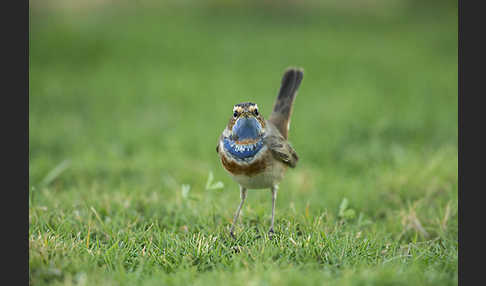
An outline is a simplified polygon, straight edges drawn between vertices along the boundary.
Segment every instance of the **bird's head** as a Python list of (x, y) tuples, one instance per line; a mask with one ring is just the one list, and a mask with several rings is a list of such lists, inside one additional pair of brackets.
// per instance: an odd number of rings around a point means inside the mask
[(226, 134), (225, 139), (225, 144), (232, 153), (239, 156), (246, 157), (251, 156), (257, 152), (261, 148), (263, 136), (265, 132), (265, 122), (263, 117), (260, 113), (256, 104), (249, 102), (235, 104), (232, 111), (232, 115), (225, 131)]
[(248, 143), (255, 141), (259, 139), (263, 136), (265, 125), (264, 118), (259, 112), (257, 104), (249, 102), (235, 104), (232, 111), (233, 112), (227, 127), (230, 132), (230, 136), (232, 140), (236, 142), (241, 144)]

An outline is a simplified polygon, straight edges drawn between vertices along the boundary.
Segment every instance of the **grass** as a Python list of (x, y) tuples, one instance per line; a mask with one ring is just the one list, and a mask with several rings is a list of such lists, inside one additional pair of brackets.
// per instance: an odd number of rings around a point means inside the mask
[[(111, 8), (72, 12), (31, 11), (29, 126), (29, 274), (31, 285), (302, 285), (457, 285), (457, 239), (457, 8), (419, 10), (384, 8), (375, 13), (317, 7), (255, 8), (250, 5), (241, 9), (206, 7)], [(276, 238), (267, 239), (271, 206), (270, 191), (250, 191), (233, 241), (227, 232), (239, 200), (238, 187), (223, 170), (213, 149), (236, 103), (249, 100), (258, 103), (262, 114), (268, 118), (285, 68), (294, 64), (305, 68), (305, 76), (295, 103), (289, 139), (301, 158), (296, 169), (289, 171), (279, 190), (276, 213)]]

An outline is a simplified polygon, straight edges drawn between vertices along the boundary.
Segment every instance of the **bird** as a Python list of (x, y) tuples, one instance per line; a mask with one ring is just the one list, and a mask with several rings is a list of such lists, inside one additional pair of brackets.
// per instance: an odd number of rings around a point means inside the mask
[(288, 168), (295, 168), (299, 159), (298, 155), (288, 140), (291, 116), (296, 95), (303, 78), (303, 69), (291, 67), (285, 70), (281, 82), (280, 88), (271, 113), (267, 121), (265, 120), (256, 103), (250, 102), (243, 102), (234, 105), (229, 121), (218, 140), (216, 150), (223, 167), (239, 185), (240, 193), (240, 203), (235, 213), (230, 230), (230, 235), (235, 239), (234, 230), (246, 198), (248, 189), (270, 189), (272, 196), (272, 207), (270, 227), (268, 233), (269, 238), (273, 239), (274, 231), (275, 207), (278, 187)]

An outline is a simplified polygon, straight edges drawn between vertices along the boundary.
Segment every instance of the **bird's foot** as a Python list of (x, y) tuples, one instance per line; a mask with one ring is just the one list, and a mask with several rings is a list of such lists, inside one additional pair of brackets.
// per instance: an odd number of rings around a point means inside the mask
[(269, 230), (268, 233), (269, 239), (273, 239), (274, 233), (274, 232), (273, 228)]

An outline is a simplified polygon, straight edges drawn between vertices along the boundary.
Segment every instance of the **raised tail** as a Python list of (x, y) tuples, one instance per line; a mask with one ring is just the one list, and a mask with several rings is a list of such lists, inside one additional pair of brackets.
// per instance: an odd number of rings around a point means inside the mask
[(285, 139), (289, 138), (288, 137), (288, 133), (290, 125), (290, 119), (292, 112), (293, 102), (297, 93), (299, 87), (303, 78), (303, 70), (299, 68), (288, 68), (285, 72), (283, 76), (279, 93), (274, 105), (273, 110), (268, 120), (273, 123), (277, 128)]

